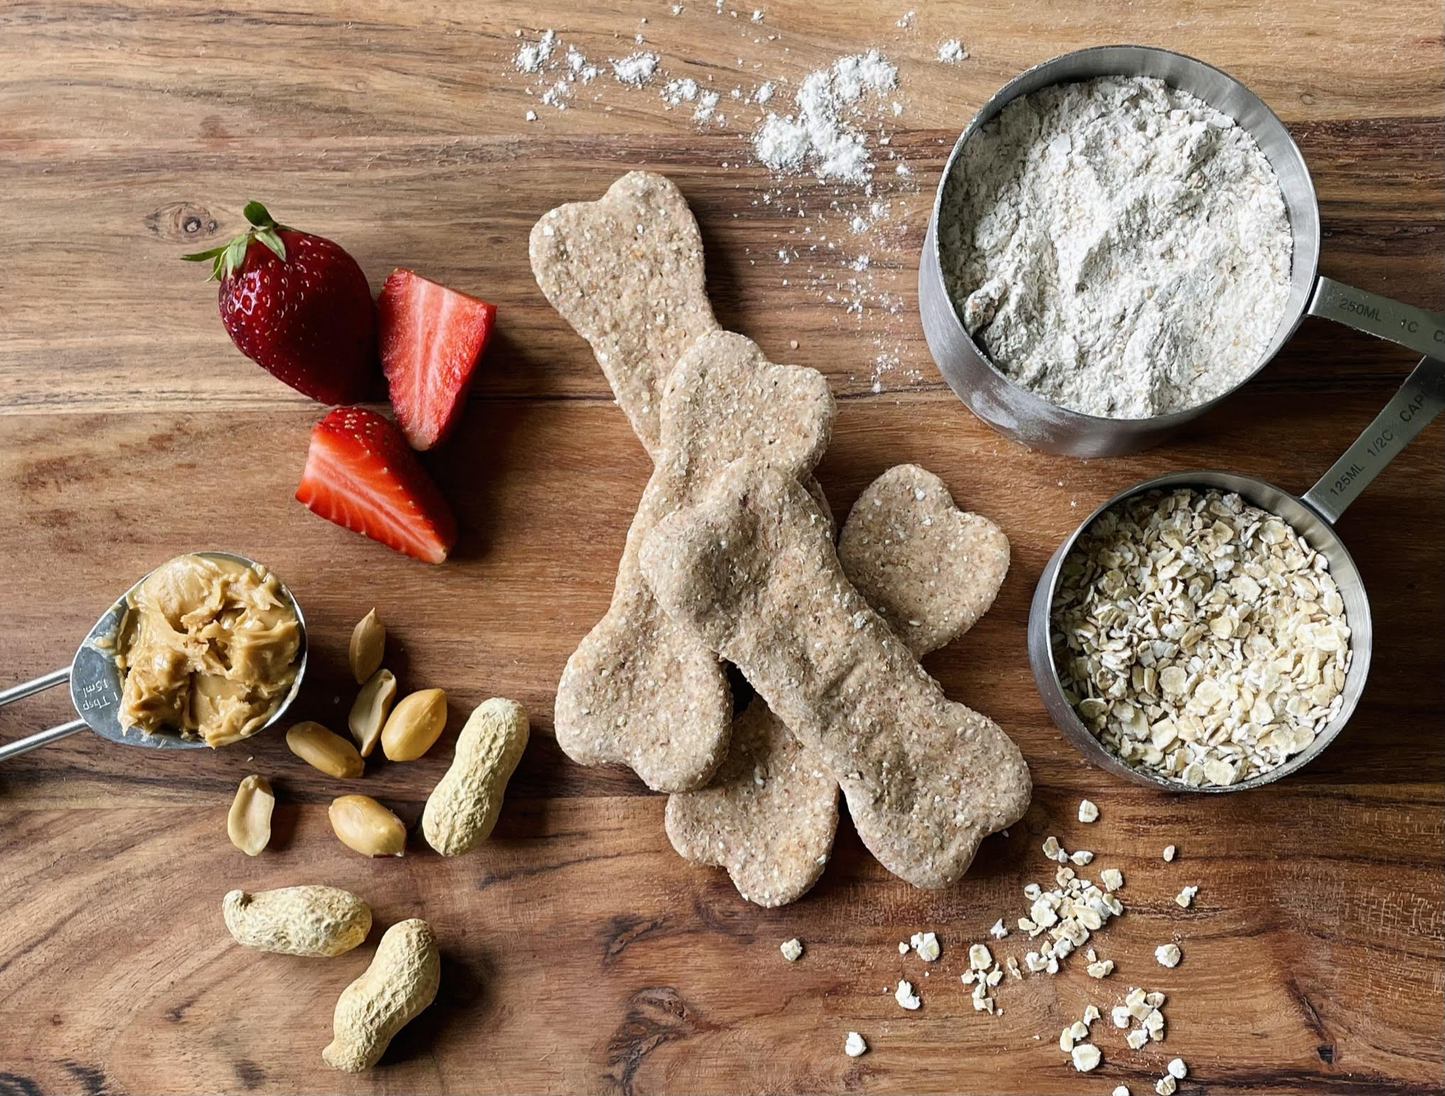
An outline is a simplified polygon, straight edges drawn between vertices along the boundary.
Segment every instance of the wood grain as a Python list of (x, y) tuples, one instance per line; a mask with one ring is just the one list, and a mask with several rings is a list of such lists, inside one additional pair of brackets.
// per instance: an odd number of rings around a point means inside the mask
[[(1436, 1093), (1441, 1087), (1445, 658), (1445, 464), (1438, 422), (1386, 471), (1339, 524), (1373, 599), (1376, 659), (1360, 711), (1335, 745), (1303, 773), (1256, 793), (1219, 799), (1160, 795), (1114, 781), (1081, 761), (1050, 725), (1029, 679), (1023, 632), (1032, 586), (1053, 547), (1104, 497), (1146, 475), (1198, 467), (1232, 467), (1302, 491), (1368, 421), (1411, 365), (1406, 352), (1311, 320), (1259, 380), (1162, 449), (1125, 460), (1079, 462), (1030, 453), (989, 432), (952, 398), (929, 361), (915, 317), (914, 263), (938, 171), (958, 129), (997, 86), (1024, 66), (1077, 46), (1127, 39), (1179, 48), (1234, 72), (1279, 111), (1306, 153), (1322, 203), (1324, 273), (1440, 310), (1445, 304), (1439, 6), (1416, 0), (1364, 12), (1343, 0), (1130, 5), (992, 0), (921, 7), (912, 32), (894, 27), (906, 5), (771, 3), (759, 28), (699, 0), (674, 20), (665, 4), (426, 4), (379, 0), (257, 8), (104, 2), (7, 4), (0, 12), (0, 647), (7, 681), (60, 665), (108, 598), (156, 562), (185, 549), (222, 545), (268, 561), (306, 605), (314, 657), (298, 715), (340, 724), (350, 699), (344, 640), (372, 604), (392, 629), (391, 664), (407, 687), (446, 687), (452, 724), (435, 757), (371, 770), (362, 785), (413, 823), (471, 706), (499, 693), (527, 704), (535, 730), (493, 841), (471, 857), (368, 863), (337, 845), (324, 816), (338, 783), (302, 766), (275, 735), (230, 750), (180, 757), (123, 750), (83, 735), (0, 768), (0, 1092), (745, 1091), (1148, 1092), (1169, 1056), (1191, 1065), (1182, 1093)], [(702, 223), (718, 315), (774, 355), (824, 370), (843, 406), (820, 478), (839, 514), (888, 465), (918, 461), (1009, 533), (1015, 561), (997, 605), (969, 636), (926, 660), (949, 693), (994, 716), (1021, 744), (1037, 783), (1031, 812), (949, 891), (916, 892), (881, 871), (846, 824), (823, 882), (797, 906), (765, 912), (740, 901), (723, 874), (680, 862), (662, 834), (662, 802), (628, 774), (573, 766), (551, 739), (552, 691), (566, 657), (603, 609), (648, 463), (585, 348), (542, 301), (526, 265), (526, 231), (556, 202), (593, 196), (635, 165), (668, 171), (686, 191)], [(428, 569), (318, 520), (290, 500), (318, 409), (238, 357), (216, 322), (212, 291), (174, 256), (231, 231), (252, 194), (284, 218), (342, 240), (374, 281), (402, 262), (501, 304), (501, 331), (456, 441), (428, 458), (464, 529), (454, 563)], [(899, 64), (907, 109), (893, 143), (914, 174), (885, 184), (902, 226), (871, 254), (876, 285), (902, 302), (896, 316), (844, 316), (776, 253), (796, 227), (778, 207), (753, 203), (770, 180), (746, 162), (744, 127), (696, 131), (685, 116), (603, 80), (597, 103), (523, 123), (531, 99), (511, 63), (518, 29), (564, 28), (592, 56), (620, 55), (640, 28), (673, 70), (726, 79), (743, 54), (792, 79), (839, 54), (878, 44)], [(371, 1075), (347, 1078), (321, 1066), (335, 995), (365, 966), (375, 941), (338, 960), (306, 961), (239, 950), (219, 918), (222, 893), (309, 881), (351, 886), (373, 903), (379, 928), (411, 914), (431, 919), (444, 943), (443, 991)], [(994, 918), (1020, 915), (1023, 884), (1047, 876), (1038, 845), (1049, 832), (1125, 871), (1128, 912), (1099, 935), (1118, 971), (1100, 984), (1077, 968), (999, 986), (1000, 1019), (973, 1013), (957, 975)], [(1108, 1007), (1135, 983), (1169, 992), (1167, 1042), (1135, 1055), (1105, 1020), (1099, 1071), (1076, 1075), (1054, 1041), (1089, 1000)], [(235, 783), (249, 770), (269, 774), (280, 795), (276, 846), (252, 861), (225, 842), (224, 817)], [(0, 711), (0, 739), (69, 717), (58, 693)], [(938, 931), (945, 953), (926, 979), (894, 944), (922, 927)], [(870, 392), (877, 338), (918, 372)], [(960, 67), (931, 62), (938, 40), (958, 35), (972, 54)], [(904, 975), (922, 987), (924, 1009), (905, 1015), (890, 994)], [(1173, 971), (1153, 963), (1154, 945), (1178, 938), (1187, 958)], [(856, 1061), (841, 1054), (846, 1031), (863, 1031), (873, 1049)], [(808, 946), (802, 962), (784, 964), (776, 945), (795, 934)], [(1093, 827), (1073, 820), (1084, 794), (1103, 810)], [(809, 182), (797, 194), (816, 207), (834, 192)], [(1188, 912), (1171, 901), (1186, 882), (1201, 888)]]

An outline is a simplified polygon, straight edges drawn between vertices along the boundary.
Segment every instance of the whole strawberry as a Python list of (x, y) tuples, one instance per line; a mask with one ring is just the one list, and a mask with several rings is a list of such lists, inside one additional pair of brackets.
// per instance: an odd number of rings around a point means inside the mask
[(183, 257), (189, 261), (212, 261), (212, 277), (220, 281), (219, 308), (223, 324), (238, 349), (277, 378), (313, 399), (329, 404), (351, 403), (365, 399), (371, 392), (377, 368), (375, 307), (365, 275), (352, 257), (333, 241), (276, 224), (261, 202), (249, 201), (243, 209), (251, 228), (222, 247)]

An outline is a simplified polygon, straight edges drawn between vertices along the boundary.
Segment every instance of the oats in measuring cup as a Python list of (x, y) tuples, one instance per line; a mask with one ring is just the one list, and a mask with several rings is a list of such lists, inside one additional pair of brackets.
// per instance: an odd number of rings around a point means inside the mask
[(1322, 557), (1279, 517), (1244, 502), (1237, 494), (1184, 489), (1137, 494), (1102, 513), (1082, 534), (1064, 562), (1051, 614), (1051, 639), (1063, 689), (1079, 717), (1104, 746), (1130, 766), (1191, 787), (1231, 785), (1273, 769), (1307, 748), (1338, 712), (1351, 654), (1343, 601)]

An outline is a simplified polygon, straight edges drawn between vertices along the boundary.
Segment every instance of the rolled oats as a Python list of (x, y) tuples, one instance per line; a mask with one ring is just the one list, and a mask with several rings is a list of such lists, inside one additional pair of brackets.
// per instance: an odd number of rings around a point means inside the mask
[(1075, 1068), (1081, 1072), (1091, 1071), (1099, 1065), (1102, 1058), (1101, 1052), (1094, 1044), (1084, 1043), (1073, 1047), (1071, 1053), (1072, 1060)]
[(934, 932), (912, 934), (910, 941), (910, 946), (923, 961), (930, 962), (938, 959), (941, 953), (941, 949)]
[(1162, 854), (1163, 861), (1170, 862), (1174, 860), (1176, 853), (1176, 846), (1171, 844), (1165, 847)]
[(1187, 1067), (1183, 1060), (1177, 1057), (1169, 1061), (1166, 1067), (1168, 1074), (1177, 1079), (1184, 1079), (1187, 1075)]
[(1198, 886), (1185, 886), (1175, 898), (1176, 904), (1182, 908), (1189, 908), (1192, 904), (1194, 898), (1199, 890)]
[(1182, 952), (1178, 945), (1173, 943), (1166, 943), (1155, 948), (1155, 958), (1162, 965), (1168, 968), (1172, 968), (1178, 965), (1182, 958)]
[(899, 980), (894, 996), (898, 1004), (906, 1010), (918, 1010), (921, 1005), (921, 999), (914, 991), (912, 983), (906, 980)]
[(1279, 517), (1245, 503), (1238, 495), (1185, 489), (1137, 494), (1100, 515), (1083, 533), (1062, 566), (1052, 613), (1052, 641), (1064, 691), (1080, 718), (1105, 747), (1132, 767), (1190, 787), (1230, 785), (1271, 770), (1307, 748), (1338, 712), (1352, 655), (1343, 603), (1325, 560)]
[(865, 1053), (868, 1049), (867, 1043), (859, 1033), (851, 1031), (846, 1035), (845, 1046), (845, 1054), (851, 1057), (858, 1057)]
[(793, 938), (782, 943), (780, 946), (781, 953), (786, 960), (793, 963), (803, 955), (803, 947), (799, 939)]
[(1077, 816), (1080, 822), (1089, 823), (1095, 822), (1099, 816), (1099, 810), (1096, 804), (1086, 798), (1080, 802)]
[(1144, 1018), (1142, 1022), (1144, 1030), (1152, 1041), (1163, 1041), (1165, 1029), (1165, 1019), (1161, 1011), (1157, 1008), (1152, 1010)]

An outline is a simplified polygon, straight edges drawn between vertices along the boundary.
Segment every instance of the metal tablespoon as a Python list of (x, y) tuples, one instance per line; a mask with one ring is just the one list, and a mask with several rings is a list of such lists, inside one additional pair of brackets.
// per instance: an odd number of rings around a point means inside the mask
[[(62, 739), (88, 726), (103, 737), (117, 743), (161, 749), (193, 749), (207, 746), (203, 740), (182, 738), (179, 734), (155, 734), (119, 725), (121, 682), (116, 662), (115, 641), (131, 595), (149, 576), (149, 572), (128, 589), (104, 612), (83, 640), (71, 665), (0, 691), (0, 706), (69, 681), (72, 704), (80, 717), (0, 746), (0, 761)], [(287, 587), (278, 581), (283, 600), (296, 617), (300, 639), (293, 685), (257, 733), (277, 723), (284, 715), (298, 693), (306, 667), (307, 651), (305, 620), (300, 607)], [(239, 554), (209, 550), (194, 555), (232, 561), (254, 569), (257, 562)]]
[[(1363, 691), (1371, 660), (1372, 626), (1369, 604), (1359, 572), (1333, 524), (1392, 458), (1445, 407), (1445, 361), (1425, 357), (1377, 417), (1314, 486), (1299, 498), (1257, 477), (1217, 471), (1180, 472), (1147, 480), (1119, 493), (1098, 507), (1054, 553), (1038, 581), (1029, 614), (1028, 647), (1033, 675), (1048, 713), (1067, 739), (1092, 762), (1128, 780), (1177, 792), (1223, 793), (1250, 789), (1282, 778), (1312, 761), (1335, 739), (1353, 712)], [(1124, 764), (1095, 737), (1075, 712), (1064, 692), (1051, 641), (1052, 610), (1064, 561), (1083, 532), (1107, 509), (1140, 492), (1181, 487), (1229, 491), (1287, 522), (1311, 547), (1324, 556), (1344, 604), (1353, 658), (1346, 675), (1340, 709), (1306, 749), (1273, 768), (1229, 786), (1202, 785), (1194, 788)]]

